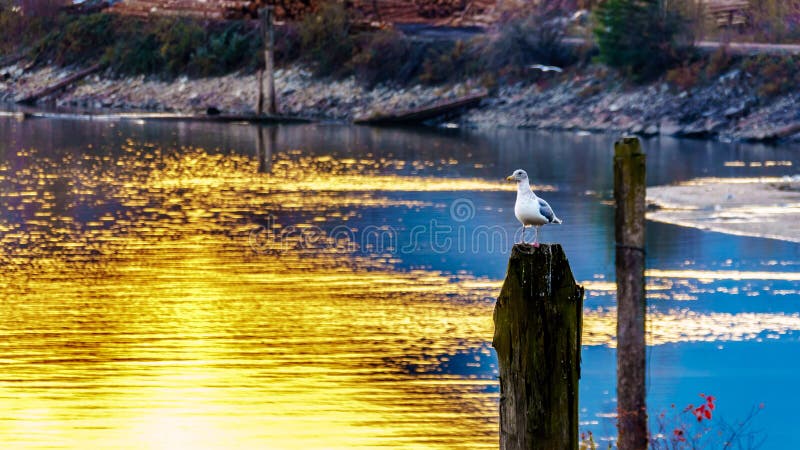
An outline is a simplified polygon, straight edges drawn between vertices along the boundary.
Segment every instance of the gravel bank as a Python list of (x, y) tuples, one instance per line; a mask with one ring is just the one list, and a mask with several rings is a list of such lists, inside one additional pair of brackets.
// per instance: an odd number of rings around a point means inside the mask
[(657, 210), (648, 212), (647, 217), (651, 220), (702, 229), (738, 235), (770, 238), (800, 243), (800, 235), (797, 231), (797, 225), (800, 220), (800, 175), (792, 177), (775, 178), (717, 179), (700, 179), (678, 185), (649, 187), (647, 193), (648, 202), (656, 206)]
[[(659, 134), (730, 141), (764, 141), (780, 139), (800, 141), (800, 91), (763, 99), (748, 74), (735, 69), (697, 88), (681, 91), (665, 83), (642, 86), (631, 86), (602, 68), (593, 67), (582, 71), (559, 74), (531, 74), (537, 81), (501, 86), (479, 107), (466, 112), (459, 121), (463, 127), (524, 127), (561, 130), (584, 130), (596, 132), (626, 132), (647, 135)], [(256, 75), (235, 74), (219, 77), (196, 79), (181, 78), (168, 82), (137, 77), (118, 79), (103, 73), (91, 76), (52, 98), (42, 100), (58, 106), (86, 109), (165, 111), (202, 114), (212, 107), (224, 113), (252, 113), (256, 107)], [(372, 89), (362, 87), (352, 77), (340, 80), (317, 80), (299, 66), (276, 71), (276, 83), (280, 113), (318, 119), (347, 121), (378, 111), (423, 107), (444, 99), (450, 99), (478, 92), (482, 86), (474, 79), (439, 87), (419, 86), (392, 88), (382, 86)], [(18, 66), (0, 68), (0, 101), (10, 102), (67, 76), (75, 71), (49, 67), (25, 72)]]
[(800, 90), (772, 98), (762, 98), (747, 74), (737, 70), (724, 74), (709, 84), (685, 91), (679, 91), (664, 82), (643, 86), (630, 86), (599, 68), (579, 74), (569, 74), (545, 83), (507, 86), (500, 89), (495, 97), (486, 101), (486, 107), (468, 113), (463, 119), (466, 124), (478, 127), (495, 124), (505, 126), (576, 130), (627, 132), (644, 135), (667, 135), (697, 138), (708, 138), (726, 141), (762, 141), (778, 139), (800, 140)]
[[(62, 107), (82, 109), (102, 109), (181, 112), (204, 114), (211, 106), (224, 113), (254, 113), (257, 101), (257, 79), (255, 75), (232, 74), (220, 77), (193, 79), (182, 77), (170, 82), (148, 79), (143, 76), (119, 79), (100, 74), (89, 77), (68, 90), (52, 98), (41, 100)], [(442, 87), (424, 87), (419, 85), (402, 89), (392, 89), (382, 86), (372, 89), (363, 88), (352, 77), (341, 80), (319, 80), (298, 66), (276, 71), (275, 89), (279, 99), (279, 111), (284, 114), (327, 120), (349, 120), (378, 111), (423, 107), (443, 99), (455, 98), (480, 91), (481, 87), (477, 83), (465, 82)], [(48, 68), (23, 73), (19, 67), (0, 68), (0, 101), (11, 102), (70, 75), (73, 70)], [(3, 73), (11, 74), (3, 80)]]

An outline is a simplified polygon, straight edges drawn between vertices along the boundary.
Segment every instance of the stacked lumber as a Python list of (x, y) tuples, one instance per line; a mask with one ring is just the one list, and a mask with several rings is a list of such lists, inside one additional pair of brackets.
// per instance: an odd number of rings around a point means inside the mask
[(306, 15), (312, 13), (317, 10), (322, 0), (248, 0), (241, 2), (244, 3), (245, 16), (252, 18), (258, 18), (258, 10), (269, 5), (273, 5), (275, 18), (279, 21), (295, 21), (300, 20)]
[[(258, 17), (258, 9), (270, 4), (275, 5), (275, 18), (280, 21), (296, 21), (317, 10), (323, 0), (123, 0), (108, 8), (110, 12), (126, 15), (142, 17), (159, 16), (185, 16), (206, 19), (231, 19), (254, 18)], [(368, 22), (393, 23), (416, 23), (440, 26), (477, 25), (487, 25), (493, 22), (495, 18), (493, 14), (497, 0), (348, 0), (345, 5)]]
[(398, 23), (405, 23), (426, 22), (432, 19), (440, 19), (452, 16), (463, 11), (466, 5), (466, 0), (355, 0), (352, 5), (364, 17), (371, 20)]
[(183, 16), (207, 19), (254, 19), (258, 17), (258, 10), (269, 3), (275, 5), (275, 15), (277, 20), (300, 20), (304, 16), (316, 10), (321, 0), (277, 0), (271, 1), (261, 0), (125, 0), (111, 7), (109, 11), (120, 14), (140, 17), (161, 16)]
[(246, 0), (126, 0), (115, 4), (108, 10), (111, 12), (126, 15), (139, 17), (162, 16), (180, 16), (219, 20), (226, 19), (237, 19), (246, 17), (248, 13), (248, 6), (251, 2)]
[(459, 13), (463, 11), (466, 5), (466, 0), (415, 0), (414, 2), (417, 10), (417, 14), (426, 18), (436, 18), (449, 17), (456, 13)]
[(706, 14), (715, 22), (717, 26), (722, 27), (738, 26), (746, 24), (748, 10), (750, 5), (748, 0), (708, 0), (705, 5)]
[(497, 0), (353, 0), (350, 5), (365, 19), (371, 21), (389, 23), (416, 23), (440, 26), (488, 25), (495, 20), (493, 13)]
[[(300, 20), (306, 15), (314, 12), (319, 7), (320, 1), (318, 0), (275, 0), (271, 2), (275, 8), (275, 15), (277, 20), (292, 21)], [(264, 0), (250, 2), (257, 7), (262, 7), (262, 3), (265, 6), (267, 2)]]

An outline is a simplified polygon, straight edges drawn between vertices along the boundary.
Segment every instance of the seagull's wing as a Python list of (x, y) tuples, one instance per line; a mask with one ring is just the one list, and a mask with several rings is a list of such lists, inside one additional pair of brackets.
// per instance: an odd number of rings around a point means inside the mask
[(537, 198), (539, 206), (539, 213), (543, 216), (551, 223), (555, 220), (555, 215), (550, 205), (546, 201), (541, 198)]

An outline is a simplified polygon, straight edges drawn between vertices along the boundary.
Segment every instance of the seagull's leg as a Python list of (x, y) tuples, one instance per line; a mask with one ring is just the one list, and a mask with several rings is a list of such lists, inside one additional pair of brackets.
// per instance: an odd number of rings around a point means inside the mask
[(521, 236), (521, 241), (517, 243), (520, 244), (524, 244), (525, 242), (525, 236), (526, 226), (524, 225), (523, 224), (523, 228)]
[(535, 226), (535, 236), (533, 244), (533, 246), (538, 248), (539, 247), (538, 236), (540, 226)]

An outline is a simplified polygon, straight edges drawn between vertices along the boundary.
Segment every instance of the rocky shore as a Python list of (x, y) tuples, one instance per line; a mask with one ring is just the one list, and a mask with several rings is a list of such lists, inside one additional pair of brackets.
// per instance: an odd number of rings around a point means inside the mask
[[(223, 113), (238, 114), (254, 113), (257, 101), (257, 77), (253, 74), (231, 74), (220, 77), (192, 79), (182, 77), (170, 82), (148, 79), (142, 76), (127, 78), (115, 78), (101, 74), (88, 77), (73, 87), (55, 96), (42, 99), (40, 103), (81, 110), (114, 110), (205, 114), (211, 107)], [(482, 91), (482, 86), (470, 81), (439, 87), (416, 86), (398, 89), (381, 86), (371, 89), (360, 86), (353, 77), (340, 80), (318, 80), (300, 66), (276, 70), (275, 86), (281, 114), (324, 120), (350, 121), (357, 117), (382, 111), (423, 107), (444, 99), (452, 99)], [(11, 103), (72, 74), (74, 70), (48, 68), (27, 72), (13, 66), (0, 69), (0, 102)]]
[(649, 136), (658, 134), (696, 138), (708, 138), (726, 141), (764, 141), (782, 139), (800, 140), (800, 90), (769, 99), (761, 98), (748, 75), (737, 69), (722, 75), (709, 84), (689, 90), (678, 90), (664, 82), (642, 86), (630, 86), (601, 69), (549, 82), (543, 87), (537, 84), (502, 87), (495, 97), (486, 101), (484, 108), (472, 111), (463, 118), (470, 125), (494, 124), (502, 126), (597, 131), (626, 132)]
[[(497, 87), (480, 106), (464, 113), (459, 120), (464, 127), (522, 127), (561, 130), (583, 130), (595, 132), (626, 132), (647, 135), (668, 135), (736, 141), (800, 140), (800, 90), (764, 99), (747, 73), (734, 69), (696, 88), (681, 90), (664, 82), (634, 87), (599, 66), (560, 74), (531, 74), (535, 81)], [(203, 114), (211, 107), (225, 113), (253, 113), (256, 102), (257, 76), (249, 74), (232, 74), (220, 77), (195, 79), (179, 78), (170, 82), (148, 79), (144, 77), (116, 78), (101, 72), (41, 102), (58, 106), (86, 110), (164, 111)], [(403, 88), (381, 86), (371, 89), (360, 86), (353, 77), (340, 80), (317, 79), (299, 66), (276, 71), (276, 89), (281, 114), (325, 120), (349, 121), (374, 112), (423, 107), (441, 101), (479, 92), (483, 87), (476, 79), (434, 87), (417, 85)], [(0, 68), (0, 102), (9, 103), (70, 75), (76, 70), (49, 68), (27, 71), (15, 66)]]

